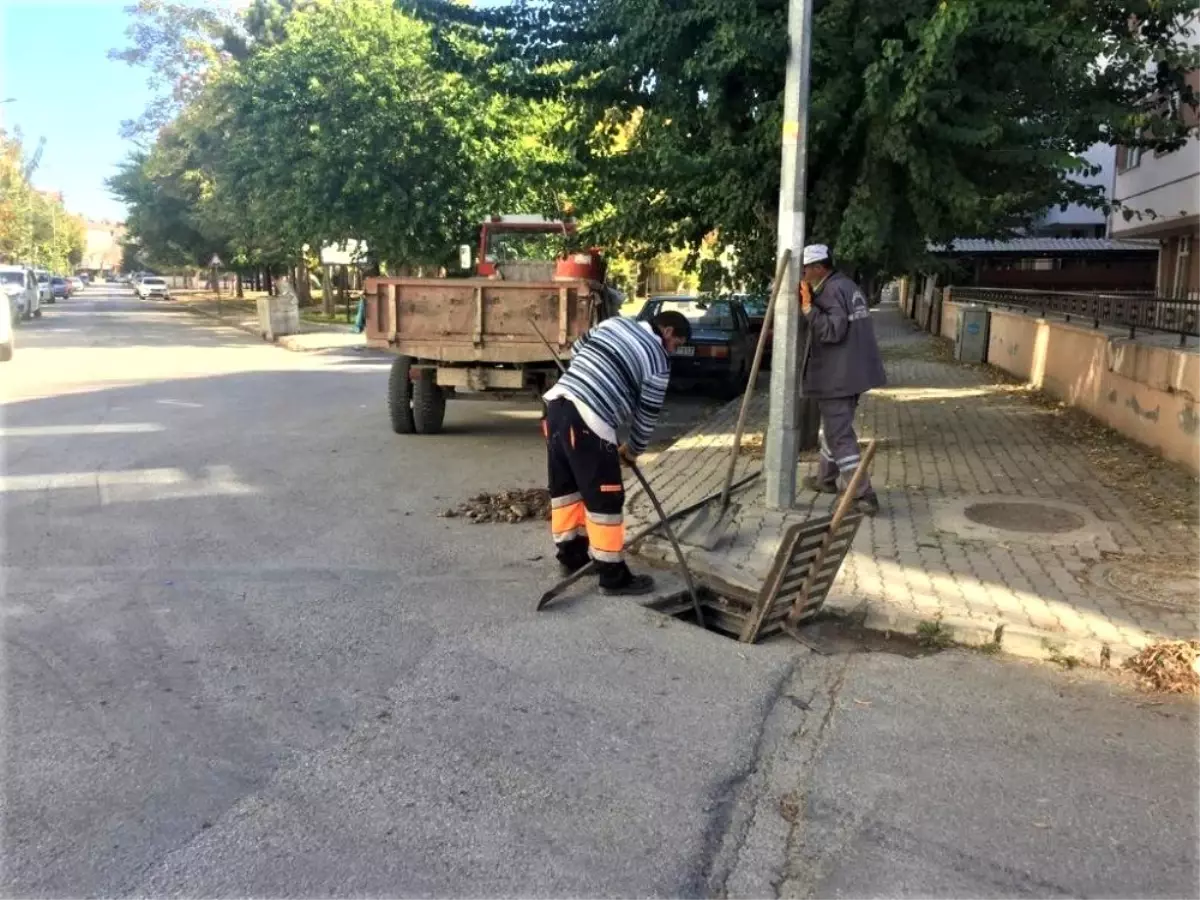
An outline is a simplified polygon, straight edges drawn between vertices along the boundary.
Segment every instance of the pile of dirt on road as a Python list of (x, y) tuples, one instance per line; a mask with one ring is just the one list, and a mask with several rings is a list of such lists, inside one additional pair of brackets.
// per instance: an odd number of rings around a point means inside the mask
[(547, 489), (532, 488), (505, 490), (494, 493), (483, 492), (475, 495), (465, 502), (439, 514), (445, 518), (463, 517), (473, 524), (492, 523), (516, 523), (532, 520), (545, 521), (550, 519), (550, 498)]
[(1125, 666), (1134, 672), (1147, 690), (1169, 693), (1193, 694), (1200, 693), (1200, 641), (1195, 640), (1162, 641), (1147, 647), (1125, 662)]

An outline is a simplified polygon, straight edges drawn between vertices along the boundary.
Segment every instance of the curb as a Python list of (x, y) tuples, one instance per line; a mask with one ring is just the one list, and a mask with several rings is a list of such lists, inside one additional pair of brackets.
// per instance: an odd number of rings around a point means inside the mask
[[(1118, 668), (1149, 643), (1109, 642), (1040, 629), (996, 619), (992, 620), (976, 619), (960, 616), (926, 616), (891, 604), (861, 600), (845, 595), (831, 595), (820, 608), (822, 612), (840, 619), (849, 620), (871, 631), (897, 633), (917, 638), (935, 622), (950, 641), (963, 647), (1000, 652), (1008, 656), (1058, 664), (1066, 668), (1082, 665), (1098, 669)], [(644, 607), (686, 592), (683, 579), (672, 571), (670, 578), (662, 578), (663, 587), (646, 598), (638, 598)], [(644, 545), (632, 554), (651, 567), (670, 566), (674, 557), (669, 553), (646, 553)], [(697, 577), (698, 584), (704, 583), (702, 574)]]
[[(321, 332), (302, 332), (296, 335), (283, 335), (270, 337), (258, 327), (250, 327), (210, 311), (193, 306), (188, 306), (187, 311), (194, 314), (211, 319), (272, 344), (293, 352), (315, 352), (320, 348), (306, 348), (293, 339), (309, 334)], [(340, 331), (334, 333), (344, 333)]]
[(1096, 668), (1117, 668), (1142, 648), (1127, 642), (1106, 642), (1093, 638), (1083, 638), (999, 620), (984, 620), (953, 616), (931, 618), (899, 607), (868, 601), (852, 606), (847, 603), (831, 604), (827, 601), (823, 609), (840, 618), (860, 617), (865, 606), (864, 627), (877, 631), (889, 631), (916, 637), (933, 622), (937, 622), (954, 642), (967, 647), (996, 649), (1009, 656), (1057, 663), (1066, 667), (1081, 664)]

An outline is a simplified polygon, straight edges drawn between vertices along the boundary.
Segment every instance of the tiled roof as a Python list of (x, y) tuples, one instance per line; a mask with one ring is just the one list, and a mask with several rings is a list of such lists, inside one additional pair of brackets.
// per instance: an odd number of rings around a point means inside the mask
[(1029, 237), (1004, 240), (980, 239), (955, 239), (952, 249), (941, 246), (931, 245), (930, 252), (971, 254), (988, 253), (1096, 253), (1138, 251), (1157, 251), (1158, 245), (1157, 241), (1135, 240), (1120, 240), (1105, 238), (1075, 238)]

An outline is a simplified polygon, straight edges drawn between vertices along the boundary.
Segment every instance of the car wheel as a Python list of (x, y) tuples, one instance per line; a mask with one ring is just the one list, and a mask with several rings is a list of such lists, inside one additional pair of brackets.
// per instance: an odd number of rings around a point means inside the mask
[(42, 310), (40, 305), (35, 309), (33, 314), (35, 318), (42, 318)]
[(14, 345), (11, 341), (4, 344), (0, 344), (0, 362), (5, 362), (10, 361), (13, 357), (14, 349)]

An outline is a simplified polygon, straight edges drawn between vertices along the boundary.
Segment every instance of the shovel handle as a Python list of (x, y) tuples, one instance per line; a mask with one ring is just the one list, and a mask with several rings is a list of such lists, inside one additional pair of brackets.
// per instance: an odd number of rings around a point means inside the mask
[(762, 328), (759, 334), (746, 388), (743, 395), (736, 424), (729, 464), (720, 499), (719, 508), (723, 514), (728, 503), (749, 405), (753, 394), (765, 351), (766, 337), (771, 324), (778, 297), (791, 259), (791, 248), (785, 248), (778, 261)]
[(669, 523), (669, 519), (655, 494), (636, 463), (629, 461), (628, 465), (641, 485), (645, 493), (650, 500), (658, 516), (663, 530), (672, 545), (675, 554), (678, 561), (691, 598), (697, 623), (700, 627), (704, 627), (704, 619), (699, 597), (692, 578), (691, 573), (681, 548)]

